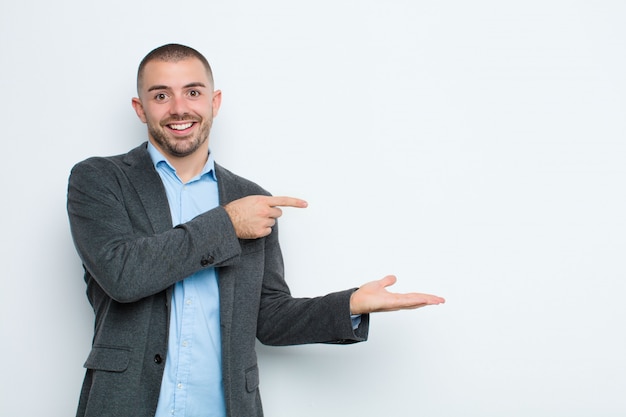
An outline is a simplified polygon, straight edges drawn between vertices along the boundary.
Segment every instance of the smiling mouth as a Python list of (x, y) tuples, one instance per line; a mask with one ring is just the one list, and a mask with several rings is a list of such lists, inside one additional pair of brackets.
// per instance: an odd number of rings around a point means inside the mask
[(194, 123), (192, 122), (186, 122), (188, 123), (169, 124), (167, 125), (170, 129), (178, 131), (182, 131), (188, 129), (193, 126)]

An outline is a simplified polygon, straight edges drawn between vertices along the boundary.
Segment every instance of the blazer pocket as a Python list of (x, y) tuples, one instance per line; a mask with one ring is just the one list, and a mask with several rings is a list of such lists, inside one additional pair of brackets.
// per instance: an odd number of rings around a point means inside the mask
[(253, 366), (255, 367), (250, 368), (245, 371), (246, 383), (246, 388), (249, 393), (253, 392), (258, 388), (259, 384), (259, 374), (258, 365)]
[(122, 372), (126, 370), (129, 363), (130, 349), (121, 347), (94, 346), (91, 351), (83, 367), (90, 369), (114, 372)]

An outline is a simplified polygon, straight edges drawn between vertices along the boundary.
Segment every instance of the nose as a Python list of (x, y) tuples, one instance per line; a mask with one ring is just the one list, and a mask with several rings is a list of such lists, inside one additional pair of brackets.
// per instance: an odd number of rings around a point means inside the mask
[(170, 108), (169, 110), (171, 115), (181, 116), (188, 113), (188, 107), (185, 98), (181, 96), (174, 96), (170, 101)]

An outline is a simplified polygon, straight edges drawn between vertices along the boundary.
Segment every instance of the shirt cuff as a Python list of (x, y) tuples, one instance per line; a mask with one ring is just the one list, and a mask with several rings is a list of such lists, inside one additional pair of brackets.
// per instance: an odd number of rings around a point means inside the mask
[(361, 315), (359, 314), (355, 314), (357, 315), (351, 315), (352, 326), (353, 330), (356, 330), (359, 326), (361, 322)]

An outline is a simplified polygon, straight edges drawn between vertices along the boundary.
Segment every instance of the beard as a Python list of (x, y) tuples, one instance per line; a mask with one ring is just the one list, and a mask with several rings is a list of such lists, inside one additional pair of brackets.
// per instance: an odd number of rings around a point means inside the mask
[[(149, 134), (159, 146), (162, 150), (172, 156), (179, 157), (184, 157), (192, 154), (202, 146), (208, 139), (212, 123), (212, 120), (205, 120), (203, 121), (185, 117), (178, 119), (169, 119), (160, 123), (150, 123), (147, 125)], [(168, 133), (166, 125), (173, 122), (181, 122), (188, 121), (200, 124), (199, 128), (195, 134), (191, 134), (186, 137), (174, 137)]]

